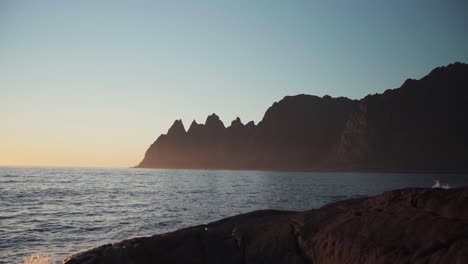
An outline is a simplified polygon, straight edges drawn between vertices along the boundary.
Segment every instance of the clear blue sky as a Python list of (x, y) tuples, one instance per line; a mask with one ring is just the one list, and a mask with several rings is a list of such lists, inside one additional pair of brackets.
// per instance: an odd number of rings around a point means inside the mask
[(407, 78), (420, 78), (433, 68), (456, 61), (468, 62), (468, 1), (230, 1), (15, 1), (0, 1), (0, 113), (2, 122), (0, 129), (0, 165), (132, 166), (139, 162), (148, 146), (177, 119), (182, 118), (187, 128), (193, 119), (203, 123), (208, 114), (216, 112), (227, 125), (238, 115), (244, 121), (259, 121), (267, 107), (284, 96), (304, 93), (318, 95), (344, 96), (355, 98), (397, 87)]

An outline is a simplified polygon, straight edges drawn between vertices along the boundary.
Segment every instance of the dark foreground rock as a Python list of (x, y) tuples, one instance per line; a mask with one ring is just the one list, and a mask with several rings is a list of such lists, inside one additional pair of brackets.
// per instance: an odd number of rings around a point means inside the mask
[(204, 225), (197, 226), (155, 236), (130, 239), (114, 244), (105, 245), (70, 257), (63, 262), (68, 264), (141, 263), (327, 263), (468, 263), (468, 188), (444, 190), (412, 188), (387, 192), (376, 197), (352, 199), (327, 205), (321, 208), (302, 212), (291, 212), (268, 210), (239, 215)]

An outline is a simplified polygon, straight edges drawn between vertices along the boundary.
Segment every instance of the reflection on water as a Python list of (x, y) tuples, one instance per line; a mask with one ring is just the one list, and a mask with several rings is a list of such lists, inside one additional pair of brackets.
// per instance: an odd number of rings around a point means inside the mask
[(56, 259), (62, 259), (72, 253), (98, 245), (137, 236), (146, 236), (219, 219), (224, 217), (259, 209), (302, 210), (319, 207), (326, 203), (349, 198), (377, 194), (387, 190), (406, 187), (432, 187), (436, 179), (453, 187), (468, 186), (468, 175), (349, 173), (319, 173), (244, 171), (164, 170), (130, 169), (0, 168), (0, 263), (17, 263), (22, 261), (24, 257), (36, 252), (51, 255)]

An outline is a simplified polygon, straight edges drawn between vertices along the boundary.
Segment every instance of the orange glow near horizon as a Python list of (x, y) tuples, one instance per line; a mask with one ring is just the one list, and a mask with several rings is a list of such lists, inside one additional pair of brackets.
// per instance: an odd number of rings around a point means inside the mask
[[(0, 153), (0, 166), (33, 166), (56, 167), (109, 167), (124, 168), (137, 165), (143, 157), (141, 153), (129, 153), (129, 151), (125, 151), (125, 153), (118, 153), (118, 151), (94, 151), (76, 150), (72, 152), (64, 150), (63, 148), (46, 150), (34, 149), (25, 149), (17, 148), (11, 149), (7, 148), (3, 148)], [(133, 154), (138, 158), (129, 159), (132, 155)]]
[(135, 161), (135, 163), (131, 163), (124, 157), (118, 157), (114, 155), (110, 158), (104, 158), (96, 153), (70, 153), (48, 152), (31, 152), (26, 154), (16, 153), (19, 155), (14, 155), (2, 153), (0, 155), (0, 166), (25, 167), (97, 167), (120, 168), (124, 168), (137, 165), (140, 161)]
[(145, 143), (126, 144), (120, 143), (115, 136), (88, 138), (84, 136), (69, 139), (65, 138), (57, 134), (53, 135), (36, 135), (34, 136), (29, 135), (15, 136), (9, 136), (1, 135), (2, 141), (0, 152), (0, 166), (40, 166), (63, 167), (118, 167), (125, 168), (137, 165), (141, 160), (147, 147)]

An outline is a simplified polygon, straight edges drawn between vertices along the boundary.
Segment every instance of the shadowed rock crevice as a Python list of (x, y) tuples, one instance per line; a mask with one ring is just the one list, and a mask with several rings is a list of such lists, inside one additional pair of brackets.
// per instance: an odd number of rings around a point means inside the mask
[(326, 205), (321, 208), (302, 212), (286, 212), (270, 210), (254, 212), (235, 216), (204, 225), (155, 236), (128, 240), (111, 245), (107, 245), (77, 254), (66, 260), (65, 264), (85, 264), (130, 263), (134, 264), (159, 263), (205, 263), (209, 264), (222, 263), (409, 263), (468, 263), (468, 218), (466, 214), (468, 210), (468, 188), (444, 190), (434, 189), (408, 188), (384, 193), (376, 197), (351, 199)]
[(468, 236), (459, 236), (461, 237), (456, 237), (451, 239), (448, 241), (442, 241), (438, 240), (434, 241), (432, 245), (430, 247), (421, 249), (420, 251), (416, 253), (414, 257), (411, 260), (411, 262), (423, 262), (427, 261), (427, 259), (431, 258), (431, 255), (435, 255), (440, 251), (444, 250), (446, 251), (452, 247), (452, 246), (458, 242), (463, 241), (467, 244), (468, 244)]
[[(201, 259), (201, 263), (207, 263), (207, 251), (204, 239), (204, 233), (200, 233), (198, 236), (199, 243), (200, 245)], [(206, 227), (205, 225), (203, 231), (206, 231)]]
[(241, 255), (242, 263), (243, 264), (247, 264), (247, 261), (245, 253), (245, 244), (243, 241), (242, 235), (241, 234), (237, 234), (237, 227), (236, 225), (232, 231), (232, 236), (235, 240), (237, 247), (239, 250)]
[(304, 263), (313, 263), (308, 257), (306, 253), (305, 253), (303, 248), (302, 250), (301, 243), (300, 234), (295, 225), (291, 223), (290, 226), (291, 230), (291, 234), (294, 238), (294, 247), (295, 245), (297, 255), (299, 255), (303, 262)]

